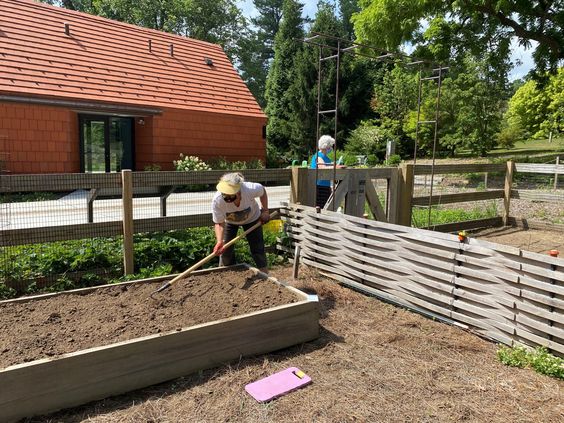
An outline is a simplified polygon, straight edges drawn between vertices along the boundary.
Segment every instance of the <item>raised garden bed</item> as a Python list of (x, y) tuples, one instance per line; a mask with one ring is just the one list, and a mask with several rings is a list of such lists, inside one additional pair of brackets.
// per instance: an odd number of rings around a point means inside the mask
[(272, 351), (310, 340), (318, 336), (318, 302), (316, 296), (307, 295), (251, 268), (240, 266), (230, 268), (199, 271), (152, 298), (148, 296), (169, 277), (77, 290), (0, 302), (0, 387), (0, 421), (10, 421), (77, 405), (158, 383), (218, 365), (240, 357)]

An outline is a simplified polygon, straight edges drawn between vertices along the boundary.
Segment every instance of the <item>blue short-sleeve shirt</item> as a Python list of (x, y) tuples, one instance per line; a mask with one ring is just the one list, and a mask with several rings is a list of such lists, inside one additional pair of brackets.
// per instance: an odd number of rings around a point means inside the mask
[[(311, 159), (310, 167), (311, 169), (315, 169), (317, 168), (318, 158), (321, 158), (325, 164), (330, 164), (333, 162), (332, 161), (328, 156), (323, 153), (318, 151), (318, 152), (313, 155)], [(318, 186), (325, 186), (329, 187), (330, 185), (330, 181), (328, 180), (318, 180), (317, 183)]]

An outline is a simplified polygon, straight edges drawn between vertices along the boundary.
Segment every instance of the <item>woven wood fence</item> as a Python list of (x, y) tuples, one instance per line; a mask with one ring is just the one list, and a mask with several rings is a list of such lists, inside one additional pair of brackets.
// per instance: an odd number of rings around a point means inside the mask
[(324, 210), (317, 212), (314, 208), (291, 204), (283, 212), (287, 232), (293, 245), (300, 245), (300, 262), (320, 269), (327, 275), (346, 285), (431, 316), (445, 319), (465, 326), (485, 337), (508, 345), (523, 344), (534, 346), (545, 346), (557, 354), (564, 356), (564, 260), (511, 247), (469, 238), (462, 242), (454, 235), (412, 228), (364, 219)]

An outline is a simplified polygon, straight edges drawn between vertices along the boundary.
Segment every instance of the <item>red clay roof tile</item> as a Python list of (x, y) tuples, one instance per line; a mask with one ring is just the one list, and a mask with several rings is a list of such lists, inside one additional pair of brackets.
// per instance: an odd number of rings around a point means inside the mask
[[(1, 0), (0, 5), (0, 94), (44, 96), (75, 100), (100, 101), (113, 104), (160, 107), (218, 112), (241, 115), (264, 117), (263, 112), (219, 45), (153, 30), (26, 0)], [(69, 24), (71, 35), (65, 35), (65, 23)], [(206, 65), (204, 58), (212, 58), (213, 66)], [(173, 43), (173, 57), (169, 54)]]

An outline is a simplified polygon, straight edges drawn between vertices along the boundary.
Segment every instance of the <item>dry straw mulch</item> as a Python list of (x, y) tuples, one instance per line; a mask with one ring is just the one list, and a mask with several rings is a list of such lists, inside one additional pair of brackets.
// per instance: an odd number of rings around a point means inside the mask
[[(30, 420), (34, 422), (276, 422), (425, 422), (429, 421), (522, 422), (551, 422), (564, 421), (564, 382), (526, 370), (507, 367), (497, 362), (495, 345), (461, 329), (437, 322), (342, 287), (310, 270), (303, 269), (295, 285), (309, 292), (316, 292), (321, 300), (321, 336), (315, 341), (265, 355), (246, 359), (180, 379), (49, 416)], [(266, 404), (259, 404), (243, 390), (246, 384), (291, 366), (297, 366), (311, 376), (313, 384)], [(280, 268), (272, 274), (282, 280), (289, 280), (290, 268)]]

